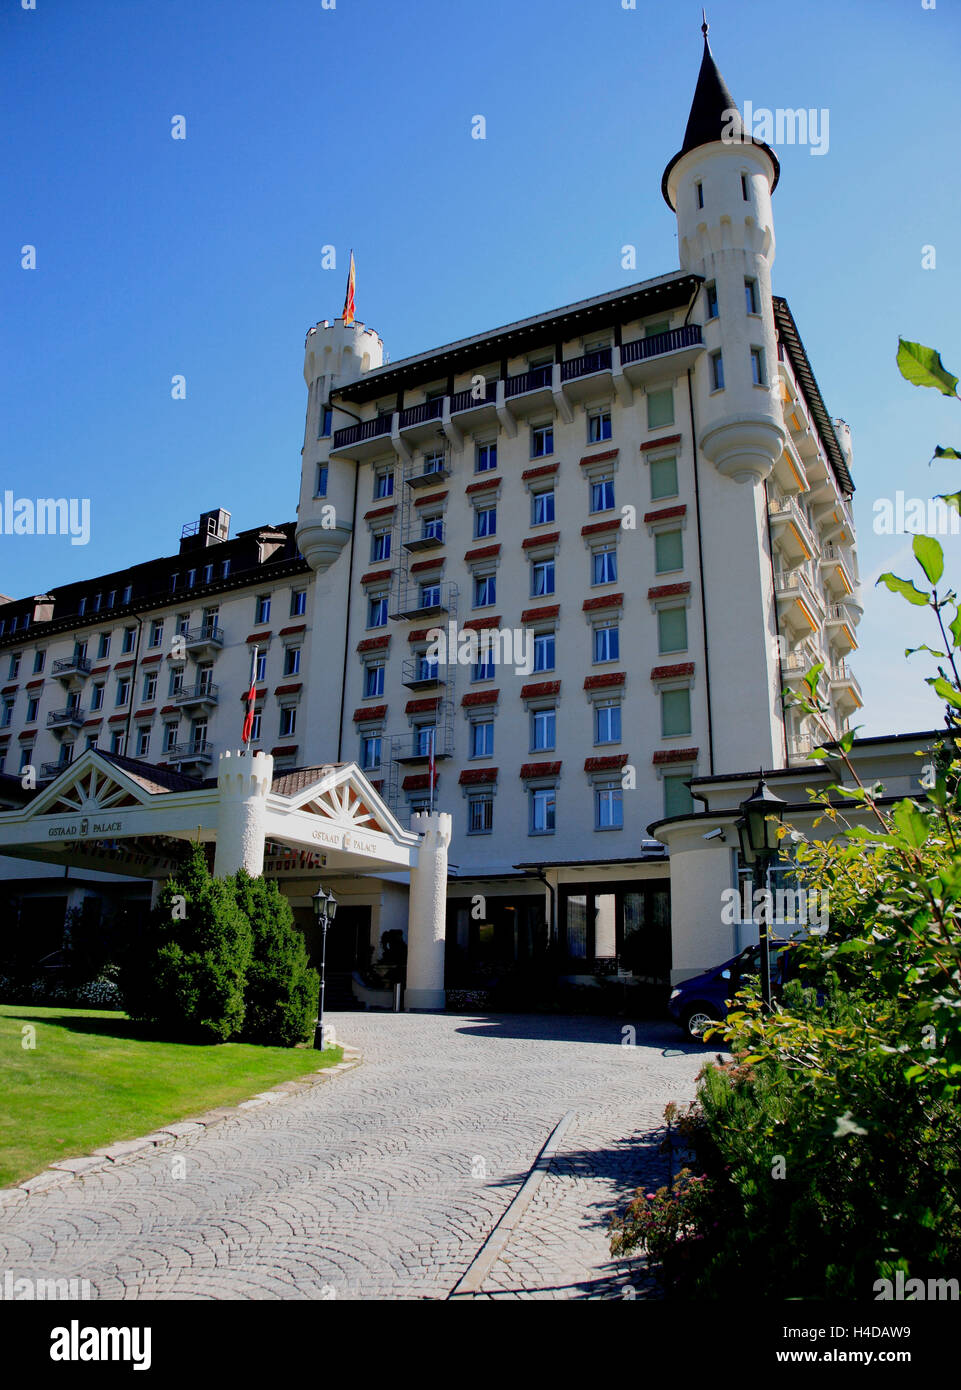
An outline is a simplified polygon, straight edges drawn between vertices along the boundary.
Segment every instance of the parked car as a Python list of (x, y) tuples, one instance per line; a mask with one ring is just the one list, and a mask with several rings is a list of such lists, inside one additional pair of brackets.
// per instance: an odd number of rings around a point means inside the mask
[[(760, 974), (760, 947), (754, 944), (716, 967), (683, 981), (671, 991), (668, 1011), (692, 1040), (699, 1040), (708, 1024), (726, 1019), (730, 1001), (743, 984), (747, 976)], [(770, 943), (772, 988), (776, 990), (783, 982), (791, 941), (772, 938)]]

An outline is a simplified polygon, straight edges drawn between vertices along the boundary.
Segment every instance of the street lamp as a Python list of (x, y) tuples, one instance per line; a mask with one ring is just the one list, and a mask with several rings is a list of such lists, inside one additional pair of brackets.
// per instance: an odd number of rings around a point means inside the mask
[(315, 918), (321, 932), (321, 954), (319, 978), (319, 994), (318, 1015), (314, 1041), (315, 1050), (324, 1050), (324, 1009), (326, 942), (328, 928), (335, 918), (337, 906), (337, 901), (332, 891), (326, 893), (321, 884), (312, 898)]
[(759, 774), (760, 780), (753, 794), (740, 804), (741, 819), (737, 822), (742, 858), (752, 869), (754, 894), (753, 901), (757, 902), (757, 891), (761, 890), (759, 928), (760, 963), (762, 998), (765, 1008), (771, 1007), (771, 980), (769, 924), (767, 881), (769, 865), (778, 853), (778, 828), (783, 818), (786, 803), (769, 790), (763, 778), (763, 774)]

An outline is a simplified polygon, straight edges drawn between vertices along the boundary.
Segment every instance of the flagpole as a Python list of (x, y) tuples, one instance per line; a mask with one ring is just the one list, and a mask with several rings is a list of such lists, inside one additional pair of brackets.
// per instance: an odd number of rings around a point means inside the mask
[(430, 740), (429, 779), (429, 810), (433, 815), (434, 805), (435, 758), (436, 726), (431, 728)]
[(247, 701), (247, 708), (242, 731), (242, 742), (244, 746), (243, 751), (250, 754), (250, 732), (248, 732), (248, 723), (252, 724), (251, 716), (256, 700), (256, 676), (259, 653), (259, 646), (255, 645), (252, 650), (252, 659)]

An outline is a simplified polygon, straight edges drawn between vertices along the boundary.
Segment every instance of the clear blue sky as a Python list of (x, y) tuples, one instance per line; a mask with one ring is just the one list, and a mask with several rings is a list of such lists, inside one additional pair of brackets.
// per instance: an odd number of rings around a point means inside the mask
[[(4, 147), (0, 247), (3, 447), (0, 494), (89, 496), (93, 537), (85, 549), (60, 538), (0, 537), (0, 590), (18, 597), (176, 549), (181, 525), (214, 505), (231, 510), (235, 529), (294, 518), (305, 400), (301, 356), (306, 327), (341, 310), (348, 248), (356, 250), (358, 316), (380, 331), (393, 359), (676, 267), (675, 224), (658, 191), (663, 167), (681, 142), (701, 55), (700, 7), (675, 0), (639, 0), (636, 12), (613, 0), (337, 0), (333, 11), (316, 0), (38, 0), (35, 12), (5, 0), (0, 15)], [(960, 376), (957, 104), (961, 19), (949, 0), (925, 11), (920, 0), (855, 0), (760, 7), (755, 0), (716, 0), (709, 8), (713, 51), (739, 105), (829, 108), (830, 153), (782, 147), (774, 289), (789, 299), (829, 409), (853, 428), (865, 611), (856, 663), (866, 697), (866, 732), (922, 727), (938, 720), (937, 707), (903, 663), (908, 607), (871, 586), (881, 569), (907, 566), (908, 539), (872, 534), (873, 500), (899, 490), (924, 497), (960, 482), (958, 466), (926, 466), (936, 443), (961, 445), (961, 407), (901, 382), (893, 364), (898, 333), (937, 346)], [(337, 271), (321, 270), (319, 249), (329, 242), (341, 255)], [(637, 244), (637, 272), (621, 270), (620, 247)], [(37, 245), (37, 270), (20, 269), (21, 245)], [(469, 138), (474, 114), (487, 117), (487, 141)], [(937, 270), (921, 270), (922, 245), (936, 246)], [(171, 400), (170, 378), (185, 375), (187, 400)], [(172, 116), (186, 117), (187, 140), (171, 140)]]

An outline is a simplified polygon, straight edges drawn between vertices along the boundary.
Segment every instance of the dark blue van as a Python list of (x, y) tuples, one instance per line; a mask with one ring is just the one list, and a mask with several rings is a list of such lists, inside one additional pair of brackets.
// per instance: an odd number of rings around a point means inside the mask
[[(692, 1040), (700, 1041), (704, 1030), (710, 1023), (726, 1019), (730, 1000), (741, 989), (747, 976), (760, 974), (760, 947), (754, 944), (717, 967), (683, 981), (672, 990), (668, 1006), (670, 1014)], [(791, 945), (790, 941), (772, 938), (770, 943), (772, 987), (776, 989), (783, 975), (782, 960), (784, 953)]]

